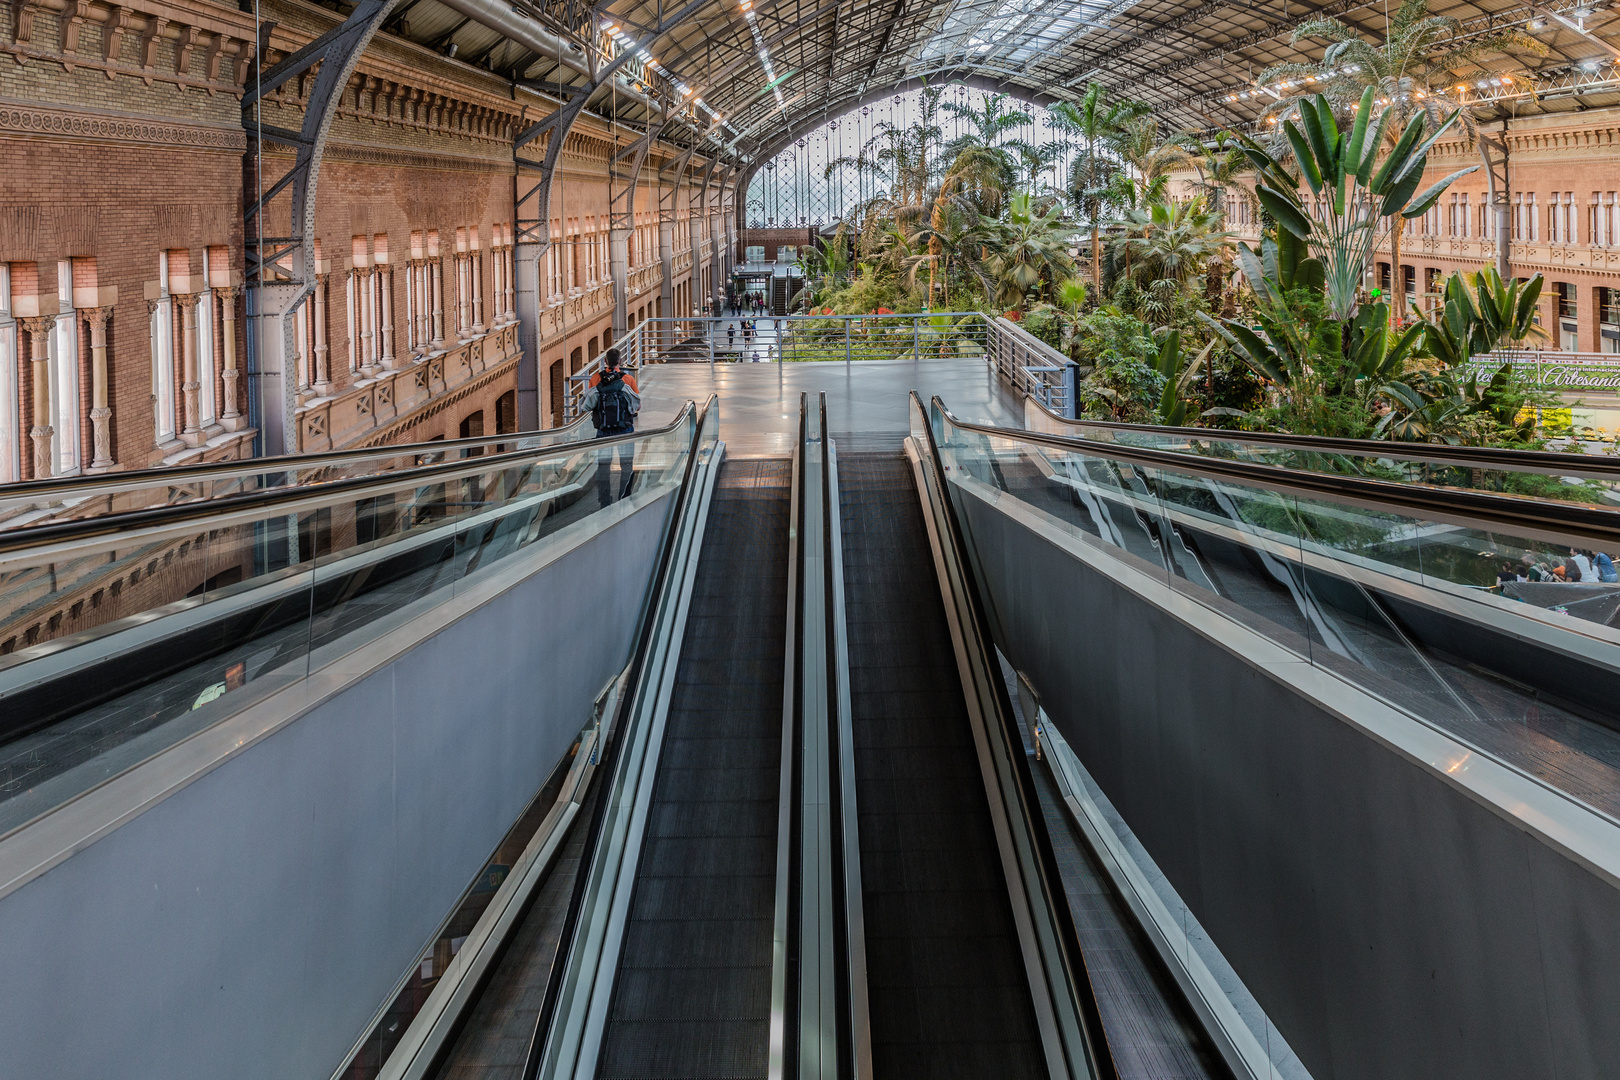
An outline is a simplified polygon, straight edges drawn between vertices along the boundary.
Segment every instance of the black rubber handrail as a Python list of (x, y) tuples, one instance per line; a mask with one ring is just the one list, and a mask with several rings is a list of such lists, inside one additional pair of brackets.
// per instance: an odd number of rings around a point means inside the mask
[(172, 487), (215, 479), (326, 468), (364, 460), (440, 453), (509, 443), (560, 432), (584, 422), (583, 417), (563, 427), (482, 437), (396, 444), (309, 453), (233, 459), (185, 466), (157, 467), (120, 472), (34, 480), (0, 485), (0, 504), (22, 500), (85, 499), (153, 487)]
[[(689, 400), (667, 426), (651, 430), (494, 455), (455, 459), (428, 465), (330, 481), (314, 486), (302, 485), (247, 492), (216, 498), (50, 523), (0, 532), (0, 556), (51, 543), (56, 544), (206, 519), (241, 510), (265, 510), (310, 499), (361, 492), (367, 488), (432, 483), (436, 477), (449, 473), (489, 470), (513, 464), (567, 457), (593, 447), (613, 446), (675, 431), (696, 405)], [(438, 441), (427, 445), (437, 448), (449, 445)]]
[[(611, 724), (604, 732), (605, 742), (592, 783), (610, 783), (624, 742), (624, 726), (636, 695), (653, 638), (662, 595), (667, 590), (674, 550), (681, 522), (693, 496), (693, 480), (706, 426), (718, 398), (712, 393), (705, 403), (695, 426), (683, 478), (662, 539), (657, 564), (640, 622), (635, 647)], [(543, 1061), (547, 1039), (560, 997), (570, 949), (577, 932), (590, 875), (590, 869), (602, 832), (608, 810), (607, 792), (599, 790), (583, 842), (575, 880), (541, 1006), (520, 1075), (521, 1080), (535, 1080)]]
[(1202, 442), (1227, 442), (1312, 453), (1402, 460), (1455, 467), (1506, 470), (1560, 476), (1583, 474), (1620, 479), (1620, 459), (1556, 452), (1414, 443), (1263, 432), (1234, 431), (1216, 428), (1181, 427), (1074, 419), (1058, 415), (1037, 400), (1035, 404), (1055, 422), (1079, 429), (1120, 435), (1151, 434)]
[(1516, 495), (1307, 471), (1266, 464), (1230, 460), (976, 423), (954, 416), (937, 395), (931, 401), (953, 427), (1000, 439), (1031, 444), (1210, 479), (1228, 480), (1256, 488), (1322, 498), (1376, 512), (1404, 511), (1428, 520), (1439, 520), (1488, 531), (1525, 529), (1601, 546), (1620, 547), (1620, 511), (1585, 504), (1563, 503)]
[[(1119, 1074), (1106, 1033), (1073, 916), (1066, 899), (1057, 860), (1045, 822), (1027, 754), (1013, 752), (1011, 759), (1026, 831), (1034, 845), (1036, 867), (1051, 910), (1067, 976), (1080, 1011), (1085, 1054), (1096, 1080), (1118, 1080)], [(994, 696), (996, 716), (985, 720), (999, 724), (1010, 748), (1021, 750), (1024, 744), (1014, 715), (1009, 692), (994, 657), (988, 612), (971, 559), (969, 546), (950, 494), (949, 474), (925, 411), (927, 465), (936, 478), (948, 535), (940, 538), (959, 564), (970, 621), (972, 638), (964, 634), (970, 662), (979, 664)], [(914, 389), (910, 395), (915, 408), (922, 410), (921, 398)], [(1026, 718), (1033, 729), (1034, 718)]]

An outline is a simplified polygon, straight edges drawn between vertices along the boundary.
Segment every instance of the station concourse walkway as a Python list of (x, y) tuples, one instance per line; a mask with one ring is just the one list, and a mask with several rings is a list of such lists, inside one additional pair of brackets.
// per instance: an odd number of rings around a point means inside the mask
[(668, 420), (688, 401), (719, 395), (720, 436), (731, 456), (785, 456), (791, 453), (801, 394), (826, 392), (830, 431), (834, 434), (895, 435), (891, 445), (898, 447), (901, 435), (909, 430), (908, 393), (915, 388), (926, 402), (935, 394), (950, 402), (958, 415), (1001, 426), (1023, 427), (1022, 402), (981, 359), (965, 357), (945, 360), (885, 360), (743, 364), (716, 363), (669, 364), (645, 367), (639, 374), (643, 405), (641, 427), (653, 426)]

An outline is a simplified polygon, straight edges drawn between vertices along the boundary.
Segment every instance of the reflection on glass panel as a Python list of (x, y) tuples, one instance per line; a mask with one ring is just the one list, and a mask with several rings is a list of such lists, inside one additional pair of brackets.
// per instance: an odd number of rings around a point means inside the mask
[(398, 464), (362, 478), (308, 485), (276, 496), (270, 504), (145, 525), (117, 534), (86, 532), (78, 539), (29, 544), (23, 531), (0, 554), (0, 759), (0, 834), (261, 698), (511, 566), (515, 557), (569, 537), (583, 538), (676, 489), (682, 480), (697, 423), (690, 408), (671, 427), (618, 441), (616, 454), (604, 455), (602, 444), (566, 442), (548, 449), (472, 454), (467, 446), (372, 459)]
[[(1082, 442), (1036, 443), (1015, 432), (960, 426), (935, 408), (931, 425), (959, 500), (975, 489), (999, 508), (1031, 514), (1097, 552), (1169, 584), (1172, 589), (1463, 742), (1608, 814), (1620, 817), (1620, 709), (1611, 690), (1620, 682), (1620, 631), (1611, 625), (1620, 609), (1620, 583), (1592, 546), (1566, 546), (1500, 529), (1431, 520), (1392, 505), (1362, 505), (1352, 498), (1292, 494), (1189, 469), (1141, 465)], [(1139, 438), (1163, 447), (1173, 436), (1144, 431)]]

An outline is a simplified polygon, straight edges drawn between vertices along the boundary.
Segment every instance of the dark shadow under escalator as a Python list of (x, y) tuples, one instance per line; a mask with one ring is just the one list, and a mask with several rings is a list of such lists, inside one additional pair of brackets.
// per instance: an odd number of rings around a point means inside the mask
[(873, 1064), (877, 1080), (917, 1077), (1010, 1080), (1046, 1076), (1046, 1064), (929, 541), (909, 462), (901, 453), (839, 455), (840, 497)]
[(520, 1080), (553, 965), (557, 961), (569, 903), (583, 852), (586, 828), (600, 794), (601, 779), (598, 775), (545, 879), (469, 1011), (436, 1076), (438, 1080)]
[(724, 462), (710, 506), (625, 937), (597, 1070), (602, 1078), (734, 1078), (767, 1077), (786, 615), (790, 463), (781, 459)]

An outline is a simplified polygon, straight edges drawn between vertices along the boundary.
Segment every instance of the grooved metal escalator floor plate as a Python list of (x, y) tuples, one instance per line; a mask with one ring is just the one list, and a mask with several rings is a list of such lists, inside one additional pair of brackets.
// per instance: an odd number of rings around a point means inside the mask
[(791, 485), (789, 461), (726, 459), (711, 504), (653, 794), (653, 800), (597, 1074), (613, 1080), (727, 1080), (767, 1076), (786, 609), (787, 525)]
[(875, 1079), (1008, 1080), (1046, 1076), (1044, 1056), (923, 517), (908, 461), (900, 453), (839, 455), (842, 528), (873, 1055)]

